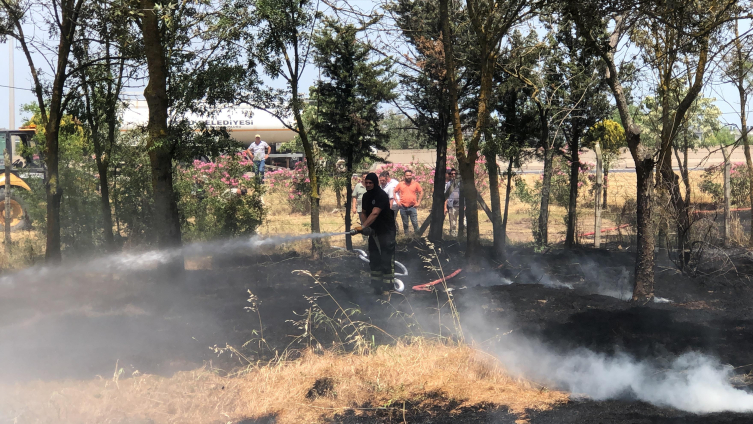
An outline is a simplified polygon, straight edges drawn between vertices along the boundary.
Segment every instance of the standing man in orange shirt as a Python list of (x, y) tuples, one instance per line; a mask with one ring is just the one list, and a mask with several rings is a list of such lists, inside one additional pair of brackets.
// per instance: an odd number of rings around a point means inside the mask
[(415, 233), (418, 232), (417, 208), (421, 203), (423, 196), (423, 190), (417, 182), (413, 180), (413, 172), (407, 169), (404, 173), (404, 180), (399, 183), (395, 189), (396, 198), (399, 197), (398, 204), (401, 218), (403, 225), (404, 233), (408, 234), (408, 219), (409, 217)]

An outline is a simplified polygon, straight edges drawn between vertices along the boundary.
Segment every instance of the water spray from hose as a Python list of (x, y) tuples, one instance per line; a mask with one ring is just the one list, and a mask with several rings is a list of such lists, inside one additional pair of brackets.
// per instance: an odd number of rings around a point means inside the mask
[(48, 278), (56, 279), (66, 275), (75, 275), (83, 273), (100, 272), (122, 272), (143, 270), (168, 264), (180, 260), (185, 256), (202, 256), (252, 253), (260, 248), (280, 245), (286, 243), (304, 240), (325, 238), (349, 234), (351, 232), (334, 232), (330, 233), (316, 233), (301, 235), (288, 235), (268, 237), (256, 236), (244, 237), (227, 240), (195, 243), (177, 249), (156, 250), (141, 252), (124, 252), (93, 258), (86, 261), (72, 263), (59, 266), (49, 266), (33, 267), (19, 272), (4, 276), (0, 278), (0, 287), (13, 287), (16, 281), (23, 281), (31, 278), (37, 280)]

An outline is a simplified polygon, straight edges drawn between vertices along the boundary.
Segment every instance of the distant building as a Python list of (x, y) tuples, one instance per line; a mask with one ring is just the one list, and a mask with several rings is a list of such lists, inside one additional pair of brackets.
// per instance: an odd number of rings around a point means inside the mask
[[(203, 116), (192, 113), (185, 114), (185, 118), (191, 122), (197, 124), (203, 122), (209, 127), (219, 128), (224, 127), (230, 133), (231, 137), (246, 146), (253, 142), (256, 134), (261, 135), (262, 140), (266, 142), (271, 146), (272, 150), (268, 164), (286, 167), (290, 167), (296, 162), (302, 159), (302, 153), (283, 153), (279, 151), (282, 144), (294, 140), (296, 133), (283, 125), (276, 117), (265, 111), (245, 106), (234, 106), (226, 108), (219, 109), (210, 116)], [(146, 101), (142, 99), (128, 100), (128, 105), (123, 114), (123, 124), (120, 131), (127, 131), (140, 126), (145, 126), (148, 121), (148, 107)]]

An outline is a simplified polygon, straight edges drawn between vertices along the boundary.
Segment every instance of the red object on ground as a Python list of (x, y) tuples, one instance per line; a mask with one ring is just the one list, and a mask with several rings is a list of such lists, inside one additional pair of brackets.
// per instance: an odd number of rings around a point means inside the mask
[[(624, 224), (617, 227), (611, 228), (603, 229), (599, 232), (604, 232), (611, 231), (627, 227), (630, 225), (628, 224)], [(586, 233), (580, 234), (580, 237), (591, 236), (595, 235), (595, 232), (588, 232), (590, 233)]]
[[(430, 291), (429, 287), (437, 284), (443, 281), (442, 280), (441, 278), (434, 281), (424, 284), (413, 286), (413, 290), (422, 291)], [(462, 269), (458, 269), (446, 277), (445, 276), (445, 280), (452, 278), (461, 272)]]

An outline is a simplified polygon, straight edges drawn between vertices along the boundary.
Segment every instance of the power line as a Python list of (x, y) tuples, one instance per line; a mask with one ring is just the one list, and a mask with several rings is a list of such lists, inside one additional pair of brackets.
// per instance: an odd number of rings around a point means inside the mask
[(36, 90), (26, 88), (16, 87), (5, 85), (0, 84), (0, 87), (6, 88), (10, 88), (22, 90), (30, 91), (34, 92)]

